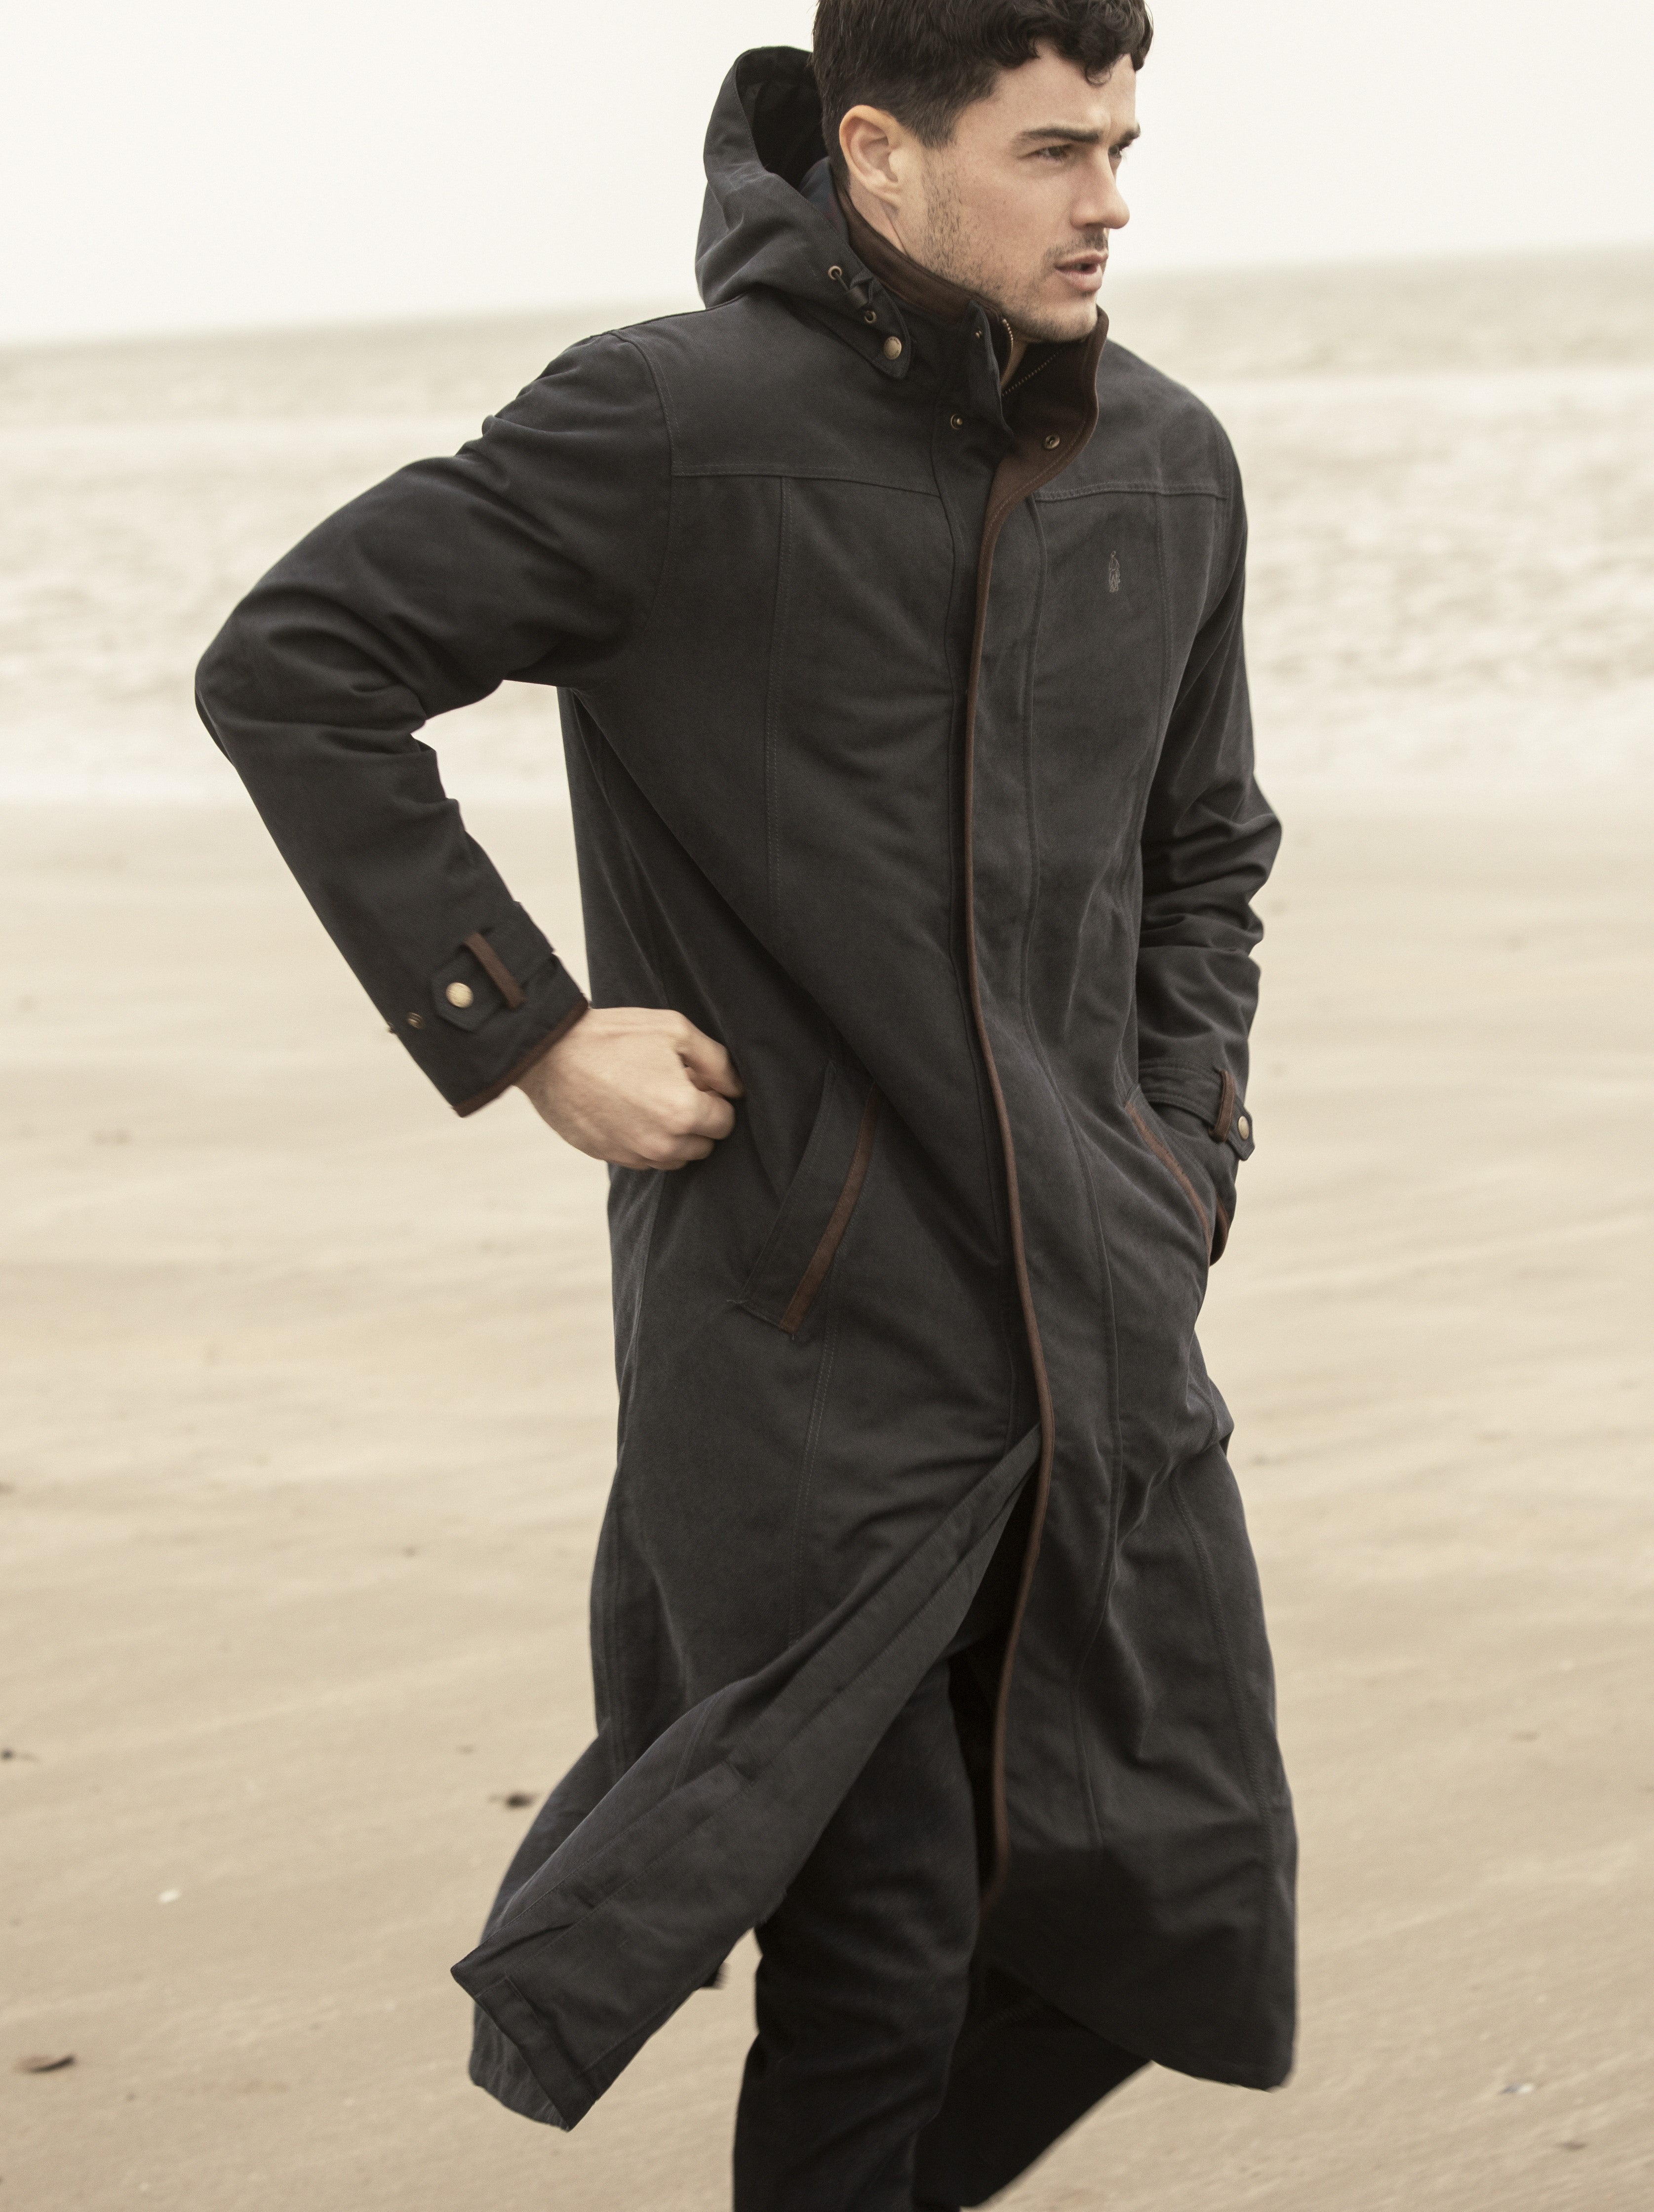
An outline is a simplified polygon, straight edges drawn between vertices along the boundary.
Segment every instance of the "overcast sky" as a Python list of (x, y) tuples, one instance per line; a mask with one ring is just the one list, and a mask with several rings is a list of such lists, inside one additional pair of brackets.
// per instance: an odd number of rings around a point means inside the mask
[[(689, 300), (706, 112), (731, 58), (750, 44), (808, 43), (811, 0), (54, 0), (10, 15), (0, 93), (0, 339), (614, 303), (654, 307)], [(1654, 240), (1654, 0), (1438, 0), (1422, 9), (1333, 0), (1160, 0), (1157, 42), (1140, 92), (1146, 136), (1126, 173), (1135, 214), (1121, 268), (1536, 250)]]

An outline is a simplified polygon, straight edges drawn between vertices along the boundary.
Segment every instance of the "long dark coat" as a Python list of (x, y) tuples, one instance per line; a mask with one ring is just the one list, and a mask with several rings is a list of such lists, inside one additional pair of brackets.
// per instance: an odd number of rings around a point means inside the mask
[(202, 710), (331, 934), (415, 1059), (462, 1113), (492, 1098), (583, 1010), (580, 991), (464, 828), (415, 729), (512, 678), (560, 687), (595, 1001), (677, 1008), (730, 1048), (747, 1089), (733, 1136), (679, 1174), (613, 1172), (611, 1207), (620, 1410), (618, 1464), (593, 1585), (598, 1738), (541, 1811), (459, 1979), (480, 2008), (475, 2076), (519, 2112), (569, 2126), (781, 1896), (883, 1729), (959, 1627), (1001, 1534), (1026, 1547), (987, 1773), (985, 1955), (1111, 2042), (1187, 2073), (1267, 2087), (1288, 2069), (1292, 2023), (1292, 1833), (1256, 1571), (1194, 1326), (1252, 1135), (1244, 1098), (1259, 889), (1279, 834), (1255, 784), (1241, 635), (1244, 523), (1234, 459), (1214, 419), (1187, 392), (1104, 338), (1039, 353), (1005, 393), (992, 317), (796, 188), (822, 152), (807, 58), (766, 49), (737, 64), (714, 112), (700, 272), (706, 308), (576, 345), (453, 457), (409, 467), (319, 527), (239, 608), (202, 664)]

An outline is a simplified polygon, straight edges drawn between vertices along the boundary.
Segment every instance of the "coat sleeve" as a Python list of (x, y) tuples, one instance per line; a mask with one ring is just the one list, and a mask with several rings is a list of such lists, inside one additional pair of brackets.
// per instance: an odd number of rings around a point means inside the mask
[(1263, 933), (1251, 903), (1268, 877), (1280, 842), (1280, 825), (1256, 785), (1243, 636), (1246, 523), (1237, 483), (1231, 527), (1220, 544), (1216, 590), (1183, 672), (1149, 800), (1142, 840), (1142, 919), (1136, 977), (1139, 1075), (1144, 1094), (1201, 1158), (1213, 1181), (1218, 1212), (1213, 1257), (1220, 1254), (1233, 1211), (1237, 1166), (1255, 1147), (1246, 1097), (1250, 1030), (1257, 1000), (1258, 975), (1252, 954)]
[(630, 341), (607, 337), (573, 348), (454, 456), (414, 464), (350, 503), (295, 547), (235, 610), (199, 665), (197, 697), (202, 720), (242, 778), (289, 867), (380, 1013), (441, 1093), (463, 1115), (496, 1097), (580, 1018), (587, 1001), (445, 796), (434, 751), (413, 734), (431, 718), (483, 698), (510, 678), (571, 686), (623, 649), (648, 622), (664, 559), (669, 514), (670, 461), (666, 422), (648, 363)]

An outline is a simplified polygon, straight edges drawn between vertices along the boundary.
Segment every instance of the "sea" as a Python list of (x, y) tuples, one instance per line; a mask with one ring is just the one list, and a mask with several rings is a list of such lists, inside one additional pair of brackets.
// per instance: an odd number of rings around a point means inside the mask
[[(1265, 787), (1336, 785), (1379, 795), (1464, 785), (1488, 793), (1643, 782), (1654, 767), (1654, 250), (1470, 262), (1110, 276), (1111, 335), (1201, 395), (1237, 447), (1251, 517), (1248, 649)], [(315, 521), (407, 460), (452, 450), (571, 342), (651, 312), (613, 308), (419, 324), (194, 336), (0, 350), (0, 800), (131, 804), (223, 801), (237, 788), (192, 711), (193, 664), (239, 595)], [(565, 795), (554, 698), (510, 684), (427, 731), (459, 797), (558, 803)]]

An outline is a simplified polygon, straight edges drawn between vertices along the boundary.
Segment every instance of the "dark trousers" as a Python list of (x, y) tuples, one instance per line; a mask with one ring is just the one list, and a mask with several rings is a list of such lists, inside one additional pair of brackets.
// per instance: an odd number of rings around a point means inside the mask
[(937, 1662), (883, 1739), (776, 1911), (757, 1932), (757, 2038), (749, 2056), (736, 2118), (733, 2212), (914, 2212), (915, 2207), (978, 2205), (1004, 2188), (1142, 2062), (1094, 2035), (995, 1969), (972, 1966), (978, 1924), (980, 1782), (994, 1654), (982, 1644)]

